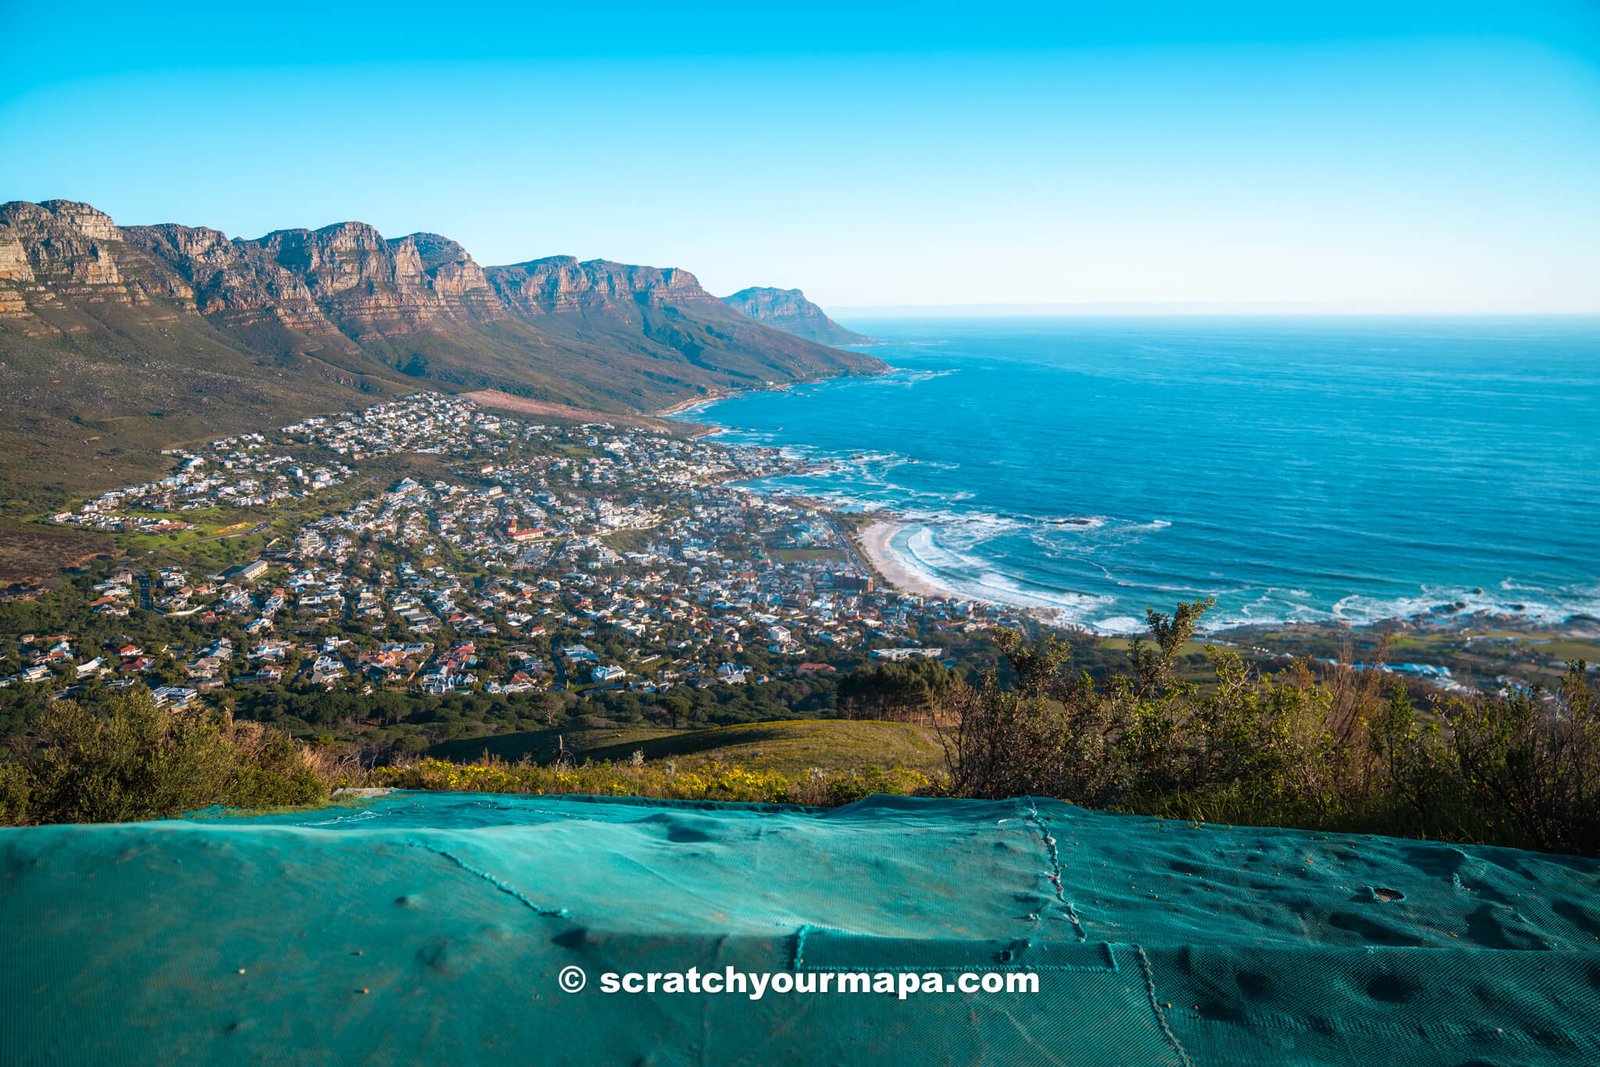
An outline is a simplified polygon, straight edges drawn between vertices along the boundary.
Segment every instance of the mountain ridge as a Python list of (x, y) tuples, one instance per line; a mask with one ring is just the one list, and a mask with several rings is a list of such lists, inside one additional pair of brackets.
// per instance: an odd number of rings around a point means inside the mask
[[(277, 413), (294, 416), (421, 388), (490, 390), (602, 412), (646, 412), (700, 397), (787, 382), (880, 371), (882, 363), (759, 323), (712, 296), (689, 271), (551, 255), (504, 266), (480, 266), (460, 243), (425, 231), (388, 239), (369, 223), (346, 221), (314, 229), (282, 229), (251, 240), (181, 223), (122, 226), (90, 204), (67, 200), (0, 203), (0, 407), (7, 419), (0, 441), (42, 458), (61, 452), (72, 465), (93, 455), (113, 474), (125, 461), (106, 449), (133, 446), (126, 420), (168, 419), (204, 433), (233, 430)], [(55, 472), (0, 462), (0, 480), (48, 484)]]

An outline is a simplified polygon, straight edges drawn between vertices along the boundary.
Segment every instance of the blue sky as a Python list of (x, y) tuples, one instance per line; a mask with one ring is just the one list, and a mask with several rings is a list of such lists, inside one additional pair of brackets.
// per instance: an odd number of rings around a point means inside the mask
[(427, 229), (459, 239), (484, 264), (562, 253), (688, 267), (718, 294), (753, 284), (798, 286), (829, 307), (922, 304), (1383, 311), (1600, 311), (1600, 5), (1587, 0), (1309, 5), (1274, 3), (976, 4), (444, 4), (74, 5), (0, 1), (0, 199), (87, 199), (123, 222), (184, 221), (251, 238), (273, 229), (361, 218), (392, 235)]

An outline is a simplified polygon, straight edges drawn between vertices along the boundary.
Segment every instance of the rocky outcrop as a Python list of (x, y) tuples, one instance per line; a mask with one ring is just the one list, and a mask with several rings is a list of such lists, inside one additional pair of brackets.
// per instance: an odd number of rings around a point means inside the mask
[(7, 229), (0, 229), (0, 319), (10, 318), (19, 319), (27, 314), (28, 304), (22, 293), (28, 288), (32, 287), (36, 280), (27, 249), (22, 240)]
[(129, 245), (147, 254), (152, 262), (161, 264), (175, 280), (169, 287), (170, 297), (188, 310), (206, 317), (224, 327), (250, 327), (271, 323), (324, 341), (343, 338), (314, 297), (303, 275), (248, 253), (249, 242), (231, 240), (219, 231), (171, 224), (126, 227), (124, 231)]
[(34, 281), (34, 276), (27, 252), (22, 240), (7, 230), (0, 230), (0, 280), (25, 283)]
[(127, 228), (129, 240), (161, 259), (189, 283), (195, 311), (239, 327), (271, 321), (292, 330), (357, 344), (373, 337), (397, 337), (436, 328), (449, 321), (490, 319), (504, 314), (481, 269), (459, 245), (437, 235), (420, 233), (389, 241), (367, 224), (350, 222), (318, 229), (276, 231), (256, 240), (229, 240), (216, 231), (171, 225)]
[(86, 204), (61, 199), (39, 203), (13, 202), (0, 205), (0, 320), (27, 335), (63, 333), (86, 328), (70, 314), (71, 305), (142, 305), (150, 303), (146, 288), (129, 282), (118, 259), (123, 235), (108, 216)]
[(579, 261), (569, 256), (556, 256), (508, 266), (490, 267), (486, 273), (491, 284), (508, 307), (532, 315), (582, 311), (620, 303), (633, 303), (657, 306), (672, 305), (712, 305), (717, 300), (702, 288), (694, 275), (682, 269), (636, 266), (601, 260)]
[(358, 342), (374, 337), (397, 337), (445, 327), (446, 323), (498, 311), (493, 295), (480, 269), (459, 245), (436, 235), (414, 235), (389, 241), (368, 224), (349, 222), (318, 229), (278, 231), (255, 241), (236, 241), (244, 260), (260, 272), (286, 271), (303, 281), (314, 303), (340, 331)]
[(34, 204), (14, 201), (0, 206), (0, 225), (23, 250), (20, 258), (14, 251), (6, 258), (27, 261), (26, 272), (15, 266), (10, 275), (16, 279), (43, 283), (59, 295), (92, 296), (97, 287), (122, 287), (123, 281), (111, 247), (120, 240), (120, 234), (109, 218), (86, 204), (57, 200)]
[(443, 305), (458, 314), (479, 319), (503, 318), (505, 310), (482, 269), (459, 243), (440, 235), (427, 233), (416, 233), (389, 243), (393, 245), (409, 245), (415, 252), (420, 270), (428, 285), (440, 298)]
[(217, 230), (172, 224), (118, 228), (109, 217), (84, 203), (49, 201), (38, 204), (15, 202), (0, 206), (0, 314), (39, 334), (83, 326), (58, 312), (74, 305), (150, 306), (158, 318), (187, 313), (206, 317), (225, 329), (271, 325), (352, 351), (370, 338), (391, 338), (503, 317), (506, 311), (478, 265), (456, 242), (429, 233), (388, 240), (366, 223), (343, 223), (317, 230), (284, 230), (254, 240), (230, 239)]
[(827, 316), (820, 307), (807, 299), (801, 290), (763, 287), (752, 287), (723, 298), (723, 302), (746, 316), (783, 331), (826, 345), (857, 344), (871, 342), (870, 338), (842, 327)]

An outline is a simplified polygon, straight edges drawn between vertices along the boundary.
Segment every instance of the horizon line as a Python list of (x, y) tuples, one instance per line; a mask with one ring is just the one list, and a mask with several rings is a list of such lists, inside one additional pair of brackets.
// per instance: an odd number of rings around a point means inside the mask
[(839, 316), (881, 316), (1062, 317), (1164, 316), (1349, 317), (1593, 318), (1600, 317), (1600, 307), (1490, 308), (1449, 305), (1396, 306), (1379, 302), (1322, 304), (1290, 302), (1129, 302), (833, 305), (825, 308), (827, 314)]

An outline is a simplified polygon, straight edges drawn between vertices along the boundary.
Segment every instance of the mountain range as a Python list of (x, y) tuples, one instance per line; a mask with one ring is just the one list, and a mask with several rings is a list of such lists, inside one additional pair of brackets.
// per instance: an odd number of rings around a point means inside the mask
[[(685, 270), (552, 256), (504, 266), (480, 266), (458, 242), (427, 232), (388, 239), (364, 222), (278, 231), (253, 240), (230, 238), (218, 230), (174, 224), (122, 226), (87, 203), (50, 200), (0, 204), (0, 451), (0, 480), (17, 485), (98, 484), (150, 466), (155, 447), (423, 388), (488, 389), (605, 412), (638, 412), (743, 388), (882, 370), (874, 358), (829, 346), (860, 338), (833, 323), (795, 291), (751, 290), (720, 301)], [(799, 299), (740, 300), (751, 292), (793, 293)]]

